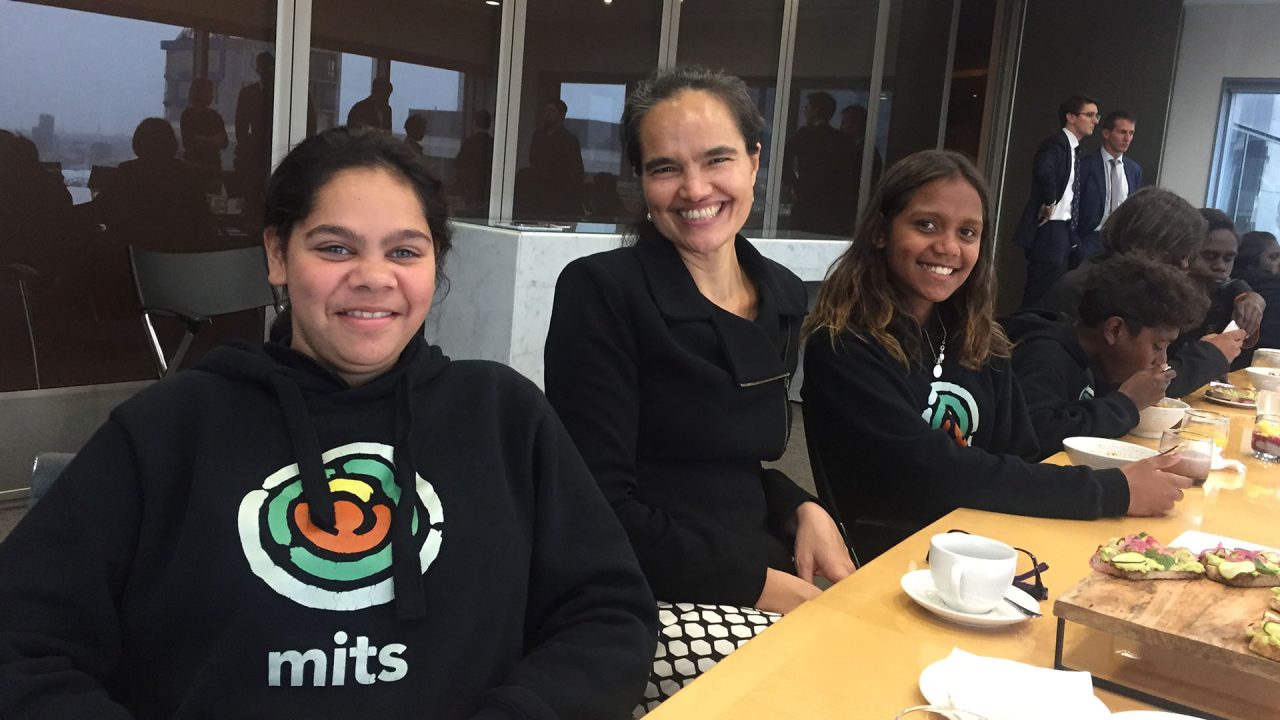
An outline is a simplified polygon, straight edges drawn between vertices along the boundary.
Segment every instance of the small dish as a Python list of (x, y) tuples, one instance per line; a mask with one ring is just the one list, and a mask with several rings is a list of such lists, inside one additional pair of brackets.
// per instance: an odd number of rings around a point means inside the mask
[(1256, 390), (1280, 390), (1280, 368), (1262, 367), (1248, 367), (1246, 370), (1251, 382)]
[(1256, 401), (1252, 399), (1241, 399), (1255, 397), (1257, 392), (1246, 388), (1239, 388), (1227, 383), (1212, 382), (1203, 395), (1206, 400), (1214, 403), (1231, 407), (1246, 409), (1256, 409)]
[(1159, 438), (1164, 430), (1177, 426), (1183, 419), (1190, 406), (1182, 401), (1165, 397), (1159, 404), (1141, 410), (1139, 423), (1129, 432), (1138, 437), (1153, 439)]
[(1087, 466), (1096, 469), (1120, 468), (1132, 462), (1145, 459), (1158, 454), (1155, 450), (1131, 443), (1113, 439), (1082, 436), (1064, 438), (1063, 446), (1072, 464)]
[[(943, 618), (962, 625), (981, 628), (1006, 626), (1022, 622), (1030, 618), (1006, 603), (1001, 603), (986, 613), (968, 613), (952, 609), (943, 602), (934, 585), (930, 571), (927, 568), (906, 573), (901, 580), (901, 587), (915, 602), (931, 612)], [(1033, 597), (1018, 588), (1011, 586), (1006, 592), (1005, 597), (1027, 609), (1040, 613), (1040, 605)]]

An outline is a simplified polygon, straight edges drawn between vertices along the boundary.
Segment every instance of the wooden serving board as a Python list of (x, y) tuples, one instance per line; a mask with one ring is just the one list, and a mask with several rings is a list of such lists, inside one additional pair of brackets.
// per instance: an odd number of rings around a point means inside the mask
[(1248, 651), (1247, 626), (1262, 619), (1271, 595), (1269, 588), (1236, 588), (1205, 579), (1133, 581), (1093, 572), (1060, 596), (1054, 604), (1054, 614), (1063, 619), (1107, 633), (1180, 653), (1280, 683), (1280, 663)]

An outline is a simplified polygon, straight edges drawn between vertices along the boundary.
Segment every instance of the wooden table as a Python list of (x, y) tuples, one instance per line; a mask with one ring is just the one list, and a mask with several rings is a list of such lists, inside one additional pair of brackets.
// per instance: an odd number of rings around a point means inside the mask
[[(1054, 520), (959, 509), (928, 526), (790, 614), (649, 714), (652, 720), (732, 718), (736, 720), (813, 720), (824, 718), (887, 720), (904, 708), (925, 702), (916, 685), (921, 670), (958, 647), (974, 654), (1003, 657), (1042, 667), (1053, 666), (1056, 622), (1051, 613), (1054, 598), (1092, 571), (1086, 562), (1098, 544), (1118, 535), (1146, 531), (1167, 542), (1188, 528), (1280, 547), (1280, 466), (1264, 464), (1240, 452), (1242, 440), (1252, 430), (1253, 412), (1211, 405), (1197, 393), (1187, 400), (1196, 408), (1220, 410), (1233, 418), (1227, 456), (1242, 460), (1247, 472), (1214, 471), (1203, 489), (1191, 489), (1171, 514), (1162, 518), (1125, 518), (1088, 521)], [(1045, 617), (1002, 628), (975, 629), (952, 624), (916, 605), (902, 590), (898, 581), (907, 572), (922, 568), (932, 534), (959, 528), (1029, 549), (1051, 566), (1043, 578), (1052, 596), (1040, 605)], [(1116, 675), (1150, 672), (1116, 651), (1095, 656), (1095, 662), (1109, 664)], [(1143, 709), (1147, 705), (1100, 690), (1098, 694), (1113, 711)], [(1065, 454), (1059, 453), (1047, 461), (1066, 465)], [(1238, 709), (1239, 717), (1271, 717)], [(1157, 441), (1127, 437), (1134, 442), (1150, 445)]]

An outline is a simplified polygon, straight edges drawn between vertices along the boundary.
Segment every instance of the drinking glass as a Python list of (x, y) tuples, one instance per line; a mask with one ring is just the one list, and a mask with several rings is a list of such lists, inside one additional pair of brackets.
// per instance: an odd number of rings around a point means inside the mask
[(1214, 440), (1210, 435), (1180, 428), (1165, 430), (1161, 437), (1159, 448), (1162, 452), (1175, 448), (1181, 455), (1181, 460), (1166, 470), (1192, 479), (1195, 486), (1203, 485), (1207, 479), (1210, 469)]
[(1269, 463), (1280, 462), (1280, 414), (1259, 413), (1256, 418), (1252, 433), (1251, 446), (1255, 458)]
[(1229, 417), (1222, 413), (1204, 410), (1188, 410), (1185, 415), (1182, 429), (1198, 432), (1212, 438), (1219, 451), (1225, 450), (1229, 437), (1231, 422)]

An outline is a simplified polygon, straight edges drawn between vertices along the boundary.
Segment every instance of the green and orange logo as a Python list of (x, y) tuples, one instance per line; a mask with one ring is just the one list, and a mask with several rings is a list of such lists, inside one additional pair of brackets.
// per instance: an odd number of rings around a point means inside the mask
[(277, 592), (309, 608), (345, 611), (357, 610), (390, 602), (393, 598), (391, 523), (395, 507), (401, 502), (413, 503), (412, 536), (423, 573), (437, 557), (442, 540), (443, 512), (437, 492), (420, 475), (415, 477), (416, 496), (404, 498), (394, 478), (393, 447), (375, 443), (351, 443), (323, 453), (322, 460), (336, 521), (333, 534), (312, 524), (297, 464), (287, 466), (269, 476), (260, 487), (246, 494), (239, 507), (238, 522), (242, 548), (253, 572)]
[(945, 381), (932, 381), (927, 407), (922, 414), (922, 418), (934, 429), (942, 430), (960, 447), (969, 447), (974, 433), (979, 429), (979, 412), (973, 396), (964, 387)]

